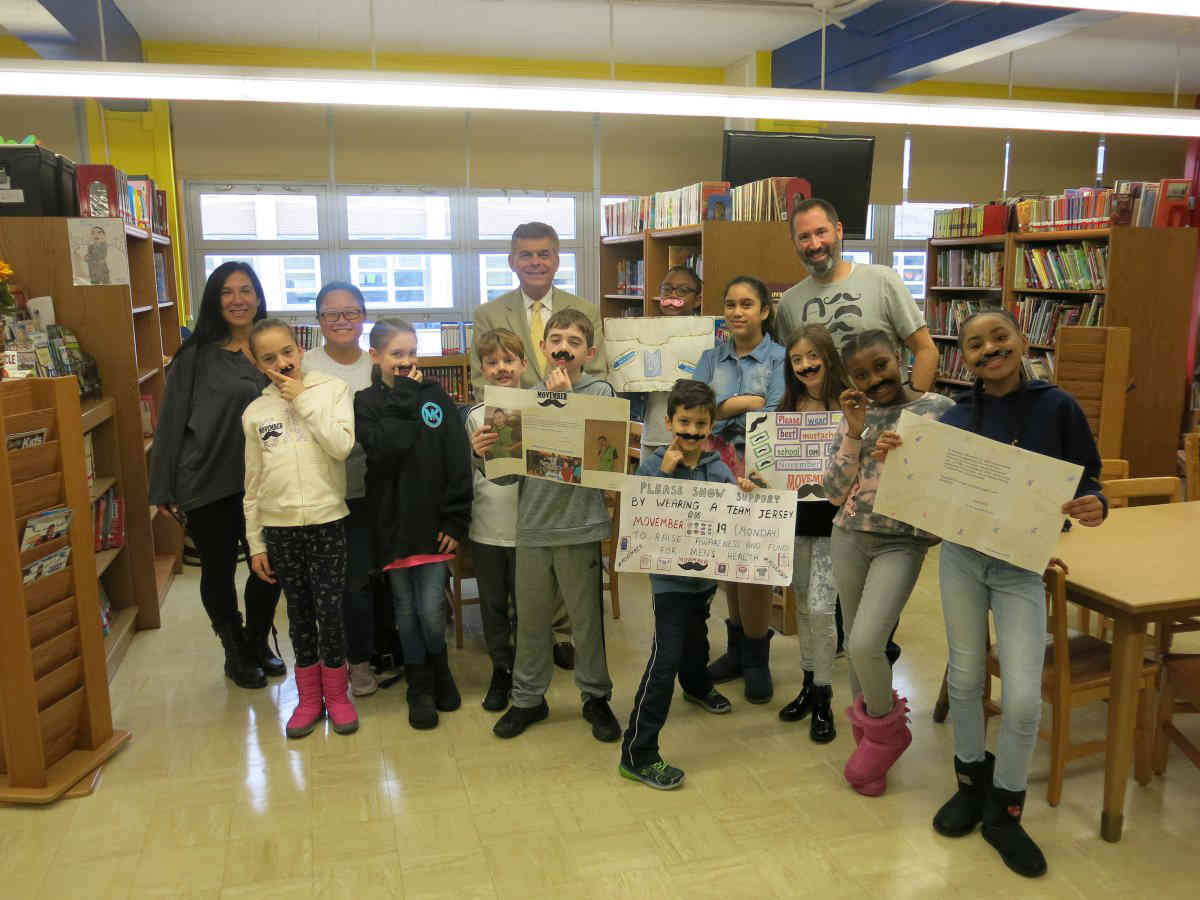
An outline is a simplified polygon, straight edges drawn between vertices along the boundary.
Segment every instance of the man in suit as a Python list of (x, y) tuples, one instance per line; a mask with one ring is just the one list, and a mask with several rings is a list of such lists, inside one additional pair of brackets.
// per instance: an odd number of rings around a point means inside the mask
[[(546, 364), (540, 348), (545, 323), (553, 313), (563, 308), (574, 308), (586, 313), (595, 328), (597, 354), (585, 367), (585, 371), (601, 376), (608, 370), (603, 345), (603, 332), (598, 308), (585, 300), (553, 286), (559, 264), (559, 238), (553, 227), (540, 221), (520, 224), (513, 233), (508, 263), (520, 282), (518, 288), (478, 307), (474, 315), (474, 334), (478, 336), (497, 328), (505, 328), (521, 336), (529, 365), (522, 376), (521, 387), (531, 388), (546, 376)], [(484, 383), (478, 352), (473, 344), (470, 361), (473, 385), (477, 401), (482, 399)]]

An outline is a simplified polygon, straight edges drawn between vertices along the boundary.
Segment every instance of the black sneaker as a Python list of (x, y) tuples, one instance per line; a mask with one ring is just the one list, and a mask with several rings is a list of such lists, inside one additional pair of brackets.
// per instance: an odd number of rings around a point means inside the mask
[(708, 694), (702, 697), (683, 692), (683, 697), (686, 701), (697, 705), (706, 711), (713, 714), (727, 714), (731, 712), (732, 708), (731, 702), (714, 688), (710, 690)]
[(489, 687), (482, 702), (482, 707), (486, 710), (495, 712), (503, 710), (508, 706), (510, 693), (512, 685), (512, 672), (500, 667), (494, 669)]
[(596, 740), (603, 742), (616, 742), (621, 736), (621, 728), (605, 698), (591, 697), (583, 703), (582, 714), (583, 718), (592, 724), (592, 733)]
[(508, 739), (519, 735), (530, 725), (545, 720), (549, 714), (548, 705), (544, 699), (538, 706), (531, 708), (523, 708), (514, 705), (497, 721), (493, 729), (494, 734), (499, 737)]
[(681, 786), (685, 778), (685, 774), (681, 769), (671, 766), (661, 759), (659, 762), (635, 768), (628, 766), (624, 763), (619, 764), (619, 772), (622, 777), (639, 782), (658, 790), (671, 790)]

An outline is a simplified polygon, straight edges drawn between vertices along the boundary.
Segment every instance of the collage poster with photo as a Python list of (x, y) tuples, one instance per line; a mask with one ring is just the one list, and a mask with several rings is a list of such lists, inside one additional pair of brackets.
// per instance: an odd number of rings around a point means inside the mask
[(587, 487), (614, 490), (622, 489), (628, 456), (629, 400), (568, 392), (514, 389), (488, 385), (484, 392), (484, 424), (499, 435), (484, 461), (487, 478), (521, 475)]

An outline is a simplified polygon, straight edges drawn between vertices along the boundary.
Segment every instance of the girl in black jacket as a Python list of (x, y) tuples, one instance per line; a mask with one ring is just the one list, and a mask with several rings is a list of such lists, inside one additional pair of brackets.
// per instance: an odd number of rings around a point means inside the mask
[(463, 422), (453, 401), (435, 381), (424, 380), (417, 364), (417, 340), (414, 328), (402, 319), (381, 317), (370, 333), (370, 354), (374, 365), (371, 386), (355, 395), (356, 435), (367, 457), (366, 487), (374, 530), (375, 566), (387, 573), (394, 599), (396, 624), (403, 649), (408, 686), (409, 720), (413, 728), (429, 729), (437, 726), (437, 711), (457, 710), (462, 701), (448, 666), (444, 593), (448, 565), (468, 531), (473, 488), (469, 446)]

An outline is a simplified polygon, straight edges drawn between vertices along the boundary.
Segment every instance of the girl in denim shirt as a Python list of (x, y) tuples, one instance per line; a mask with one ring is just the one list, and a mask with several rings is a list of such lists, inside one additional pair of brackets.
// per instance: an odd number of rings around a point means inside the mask
[[(717, 399), (717, 420), (713, 427), (712, 445), (737, 478), (744, 476), (744, 416), (748, 411), (775, 410), (784, 395), (785, 348), (772, 338), (774, 314), (767, 288), (758, 278), (738, 275), (725, 289), (724, 316), (731, 338), (701, 355), (694, 377), (711, 385)], [(727, 652), (709, 667), (709, 675), (716, 684), (745, 676), (745, 697), (752, 703), (767, 703), (774, 693), (769, 668), (770, 589), (760, 586), (730, 583), (726, 595), (729, 608)]]

